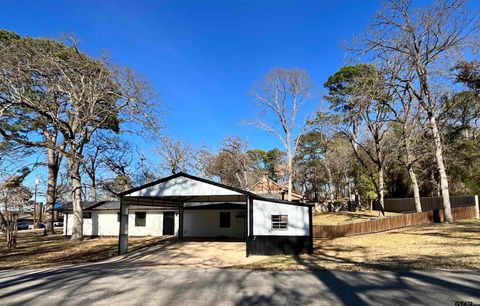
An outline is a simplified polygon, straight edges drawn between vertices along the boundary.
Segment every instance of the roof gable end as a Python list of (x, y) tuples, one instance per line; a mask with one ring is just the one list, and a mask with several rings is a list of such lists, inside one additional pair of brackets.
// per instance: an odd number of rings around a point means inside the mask
[(182, 173), (174, 175), (123, 193), (122, 195), (126, 197), (155, 197), (178, 196), (200, 196), (223, 195), (241, 195), (245, 193), (240, 190), (202, 179)]

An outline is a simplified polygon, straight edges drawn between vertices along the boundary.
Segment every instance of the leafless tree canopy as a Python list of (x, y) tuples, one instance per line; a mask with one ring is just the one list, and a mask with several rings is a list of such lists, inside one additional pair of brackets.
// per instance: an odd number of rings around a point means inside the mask
[[(5, 137), (29, 146), (43, 146), (57, 151), (61, 150), (66, 157), (68, 170), (72, 183), (72, 198), (74, 210), (74, 227), (72, 239), (82, 239), (81, 177), (80, 172), (85, 147), (99, 130), (106, 129), (119, 132), (122, 126), (128, 130), (143, 125), (143, 133), (155, 130), (159, 125), (152, 92), (148, 84), (129, 69), (111, 64), (107, 58), (93, 59), (79, 51), (77, 44), (67, 44), (45, 39), (33, 39), (28, 38), (14, 39), (0, 47), (0, 94), (2, 122), (9, 122), (8, 129), (0, 128), (0, 132)], [(53, 143), (30, 140), (26, 141), (19, 132), (11, 127), (17, 120), (24, 121), (33, 120), (46, 122), (61, 133), (65, 147), (57, 146)]]
[(157, 149), (157, 151), (163, 159), (160, 166), (162, 169), (168, 173), (174, 174), (182, 171), (187, 173), (190, 170), (195, 168), (195, 153), (193, 148), (189, 144), (185, 143), (180, 140), (175, 140), (169, 137), (161, 137), (160, 145)]
[[(264, 130), (277, 136), (286, 151), (287, 155), (288, 197), (290, 201), (293, 186), (292, 182), (294, 174), (294, 170), (293, 159), (299, 143), (300, 137), (306, 130), (309, 121), (307, 117), (304, 113), (306, 104), (309, 100), (311, 91), (312, 83), (308, 74), (305, 70), (295, 69), (286, 69), (276, 68), (267, 73), (262, 82), (255, 86), (253, 92), (256, 99), (262, 111), (261, 116), (268, 119), (260, 119), (252, 122), (257, 126)], [(305, 119), (300, 117), (305, 115)], [(267, 120), (271, 117), (271, 121)]]

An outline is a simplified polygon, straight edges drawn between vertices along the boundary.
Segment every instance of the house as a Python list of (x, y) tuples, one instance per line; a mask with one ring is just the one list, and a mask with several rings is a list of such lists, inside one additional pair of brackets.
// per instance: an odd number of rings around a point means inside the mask
[[(246, 255), (290, 254), (311, 253), (313, 249), (312, 232), (312, 206), (304, 203), (283, 201), (277, 199), (265, 198), (254, 193), (183, 173), (179, 173), (127, 191), (119, 195), (119, 201), (105, 201), (84, 203), (84, 235), (93, 236), (119, 236), (119, 254), (128, 252), (128, 236), (154, 236), (171, 235), (180, 238), (232, 238), (246, 242)], [(64, 235), (71, 235), (73, 219), (71, 206), (66, 205), (64, 212)]]
[[(250, 192), (254, 193), (263, 197), (270, 198), (274, 199), (287, 200), (288, 194), (288, 186), (276, 182), (269, 178), (268, 175), (263, 175), (262, 179), (248, 189)], [(305, 197), (301, 194), (292, 191), (292, 197), (291, 201), (296, 202), (305, 202)]]

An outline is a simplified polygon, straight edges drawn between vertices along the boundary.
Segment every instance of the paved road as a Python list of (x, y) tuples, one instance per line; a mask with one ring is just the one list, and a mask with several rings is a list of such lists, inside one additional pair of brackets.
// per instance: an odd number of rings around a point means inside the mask
[(170, 269), (160, 268), (153, 263), (143, 260), (125, 262), (111, 262), (68, 267), (55, 269), (20, 271), (0, 271), (0, 305), (85, 305), (93, 303), (103, 305), (239, 305), (245, 304), (268, 305), (274, 304), (285, 305), (366, 305), (396, 305), (400, 304), (445, 305), (454, 305), (458, 301), (467, 301), (480, 305), (480, 272), (415, 271), (411, 272), (332, 272), (328, 271), (308, 272), (279, 272), (215, 269)]

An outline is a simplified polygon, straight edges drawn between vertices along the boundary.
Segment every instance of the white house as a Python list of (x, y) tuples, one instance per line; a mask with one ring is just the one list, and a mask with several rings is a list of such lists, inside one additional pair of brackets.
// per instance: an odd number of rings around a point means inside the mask
[[(229, 238), (245, 241), (247, 255), (290, 254), (311, 253), (313, 249), (312, 232), (312, 206), (308, 204), (265, 198), (247, 191), (183, 173), (179, 173), (127, 191), (119, 195), (119, 201), (108, 201), (84, 203), (84, 236), (119, 236), (119, 254), (127, 253), (128, 236), (156, 236), (169, 235), (176, 236), (180, 239), (188, 237)], [(71, 235), (73, 219), (70, 205), (65, 206), (64, 232), (66, 236)]]
[[(183, 237), (201, 237), (230, 238), (245, 239), (245, 210), (242, 204), (234, 203), (187, 203), (184, 212), (184, 220)], [(129, 236), (178, 236), (179, 224), (179, 215), (178, 211), (148, 206), (132, 206), (129, 210), (128, 224), (129, 230)], [(83, 232), (84, 236), (118, 236), (120, 220), (120, 201), (100, 201), (96, 202), (83, 202), (84, 211), (83, 216), (84, 221)], [(72, 232), (73, 216), (70, 202), (64, 209), (65, 213), (64, 224), (64, 235), (70, 236)]]

